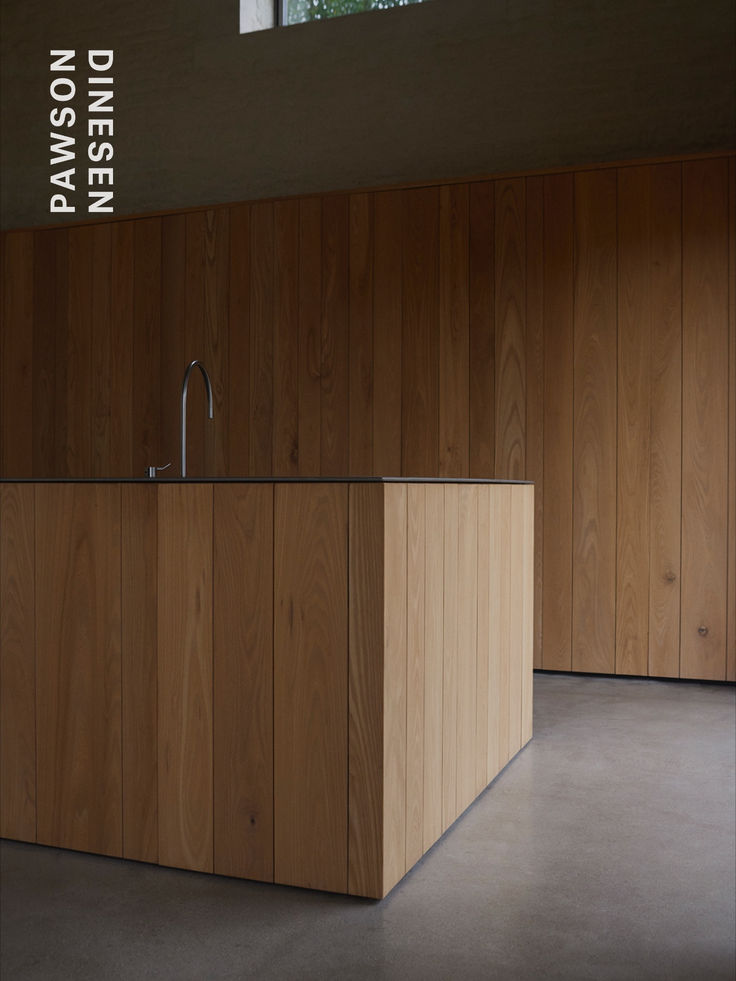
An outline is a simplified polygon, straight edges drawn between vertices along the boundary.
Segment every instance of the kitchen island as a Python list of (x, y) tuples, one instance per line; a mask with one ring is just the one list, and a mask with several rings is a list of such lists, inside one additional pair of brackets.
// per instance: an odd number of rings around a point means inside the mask
[(0, 481), (0, 690), (2, 721), (0, 752), (0, 834), (5, 837), (190, 869), (377, 898), (385, 896), (532, 736), (533, 486), (521, 482), (321, 478), (317, 479)]

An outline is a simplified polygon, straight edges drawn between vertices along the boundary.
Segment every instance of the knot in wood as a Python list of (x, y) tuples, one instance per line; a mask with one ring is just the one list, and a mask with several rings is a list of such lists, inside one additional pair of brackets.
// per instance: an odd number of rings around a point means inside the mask
[(702, 637), (703, 637), (707, 636), (708, 632), (708, 627), (703, 625), (701, 625), (698, 629), (698, 634)]

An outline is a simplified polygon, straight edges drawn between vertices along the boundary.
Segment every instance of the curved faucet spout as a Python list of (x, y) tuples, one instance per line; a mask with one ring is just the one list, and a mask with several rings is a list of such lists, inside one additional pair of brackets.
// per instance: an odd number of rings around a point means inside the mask
[(204, 380), (208, 402), (208, 418), (212, 420), (214, 415), (213, 406), (213, 395), (211, 383), (208, 373), (203, 364), (198, 360), (193, 360), (188, 366), (185, 372), (182, 388), (181, 401), (181, 476), (186, 477), (186, 416), (187, 398), (189, 379), (192, 370), (195, 366), (199, 367)]

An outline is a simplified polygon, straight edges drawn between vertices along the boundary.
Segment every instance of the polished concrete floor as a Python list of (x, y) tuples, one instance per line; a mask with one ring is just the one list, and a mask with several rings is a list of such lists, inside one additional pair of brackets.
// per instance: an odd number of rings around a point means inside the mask
[(535, 678), (535, 739), (388, 897), (381, 903), (159, 868), (3, 841), (0, 975), (4, 981), (114, 981), (201, 981), (337, 979), (458, 979), (585, 979), (591, 981), (733, 981), (736, 970), (735, 766), (736, 690), (727, 686), (537, 674)]

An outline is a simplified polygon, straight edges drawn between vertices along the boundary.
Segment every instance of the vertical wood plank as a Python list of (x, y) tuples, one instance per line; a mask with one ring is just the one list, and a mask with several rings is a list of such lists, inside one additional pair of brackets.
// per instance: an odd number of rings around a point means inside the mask
[(228, 433), (228, 464), (227, 475), (233, 477), (250, 475), (250, 455), (249, 449), (250, 417), (250, 205), (244, 204), (230, 207), (230, 236), (229, 303), (227, 401)]
[(615, 669), (617, 673), (646, 675), (648, 666), (649, 572), (649, 540), (651, 325), (652, 317), (650, 272), (651, 264), (650, 167), (621, 167), (618, 172), (617, 222), (618, 226), (618, 296), (618, 383), (616, 562), (616, 628)]
[(616, 487), (616, 171), (610, 170), (575, 173), (574, 388), (574, 460), (572, 669), (577, 671), (614, 672), (615, 664)]
[(427, 850), (441, 836), (443, 829), (442, 813), (443, 763), (443, 682), (444, 616), (444, 487), (440, 484), (428, 484), (425, 489), (426, 522), (425, 565), (425, 652), (424, 761), (423, 852)]
[(649, 640), (648, 673), (653, 676), (679, 677), (680, 651), (682, 384), (682, 253), (681, 164), (659, 165), (652, 170), (651, 195), (651, 300), (653, 315), (651, 329), (650, 451), (649, 474), (650, 525)]
[(469, 194), (469, 409), (469, 475), (487, 480), (493, 476), (495, 461), (495, 367), (494, 231), (495, 221), (494, 214), (495, 196), (493, 181), (471, 183)]
[(683, 440), (681, 677), (714, 680), (726, 679), (726, 625), (728, 424), (728, 166), (725, 157), (712, 160), (693, 161), (683, 164)]
[(31, 484), (0, 484), (0, 836), (34, 842), (36, 838), (36, 741), (35, 588), (35, 543), (34, 488)]
[(180, 475), (180, 404), (183, 376), (190, 357), (184, 328), (186, 315), (185, 292), (181, 285), (186, 281), (186, 215), (173, 215), (162, 218), (161, 340), (160, 351), (160, 451), (162, 464), (172, 460), (173, 475)]
[(148, 862), (158, 862), (158, 802), (157, 671), (158, 597), (157, 580), (158, 540), (157, 487), (126, 484), (121, 486), (122, 591), (121, 596), (122, 649), (121, 666), (122, 714), (122, 741), (123, 857)]
[(298, 406), (299, 476), (316, 476), (320, 475), (321, 445), (321, 380), (321, 293), (322, 271), (322, 223), (321, 200), (317, 197), (300, 199), (299, 292), (299, 344)]
[(385, 584), (384, 601), (384, 787), (383, 884), (385, 893), (404, 875), (406, 868), (407, 782), (407, 487), (404, 482), (384, 485), (385, 526), (384, 553)]
[(736, 681), (736, 158), (729, 159), (729, 270), (728, 274), (729, 290), (729, 460), (728, 495), (729, 506), (728, 521), (728, 544), (727, 651), (726, 680)]
[(525, 646), (528, 635), (525, 584), (526, 563), (525, 534), (525, 487), (511, 486), (509, 490), (510, 496), (509, 583), (509, 701), (508, 705), (509, 721), (509, 758), (513, 757), (522, 746), (522, 693), (524, 685)]
[(384, 668), (382, 655), (384, 634), (384, 533), (383, 486), (379, 484), (349, 484), (349, 493), (349, 648), (348, 859), (348, 890), (351, 894), (379, 898), (383, 896), (383, 850)]
[(119, 484), (40, 484), (36, 486), (35, 596), (43, 598), (43, 614), (36, 616), (37, 819), (37, 839), (40, 843), (117, 856), (122, 856), (121, 675), (121, 501)]
[(33, 323), (34, 286), (33, 261), (33, 234), (29, 232), (11, 232), (3, 234), (3, 266), (2, 331), (0, 335), (0, 462), (0, 471), (4, 476), (31, 477), (33, 472)]
[(204, 423), (204, 473), (208, 476), (224, 476), (227, 472), (229, 425), (225, 387), (228, 381), (229, 342), (228, 331), (228, 286), (230, 237), (229, 232), (229, 209), (210, 209), (205, 214), (203, 298), (204, 363), (210, 377), (213, 391), (214, 419)]
[[(180, 376), (179, 387), (187, 365), (194, 359), (206, 362), (206, 304), (205, 297), (207, 274), (208, 217), (206, 211), (187, 212), (185, 224), (186, 230), (184, 291), (185, 301), (185, 315), (183, 328), (184, 356), (179, 370)], [(206, 404), (203, 381), (201, 374), (197, 371), (190, 376), (187, 405), (187, 477), (201, 477), (207, 475), (206, 444), (209, 434), (204, 431), (212, 425), (206, 417)]]
[(112, 271), (111, 266), (111, 224), (102, 223), (92, 226), (91, 291), (90, 301), (91, 307), (90, 334), (91, 338), (90, 381), (90, 456), (88, 476), (111, 476), (111, 434), (110, 425), (112, 410), (111, 391), (112, 369), (111, 292)]
[(373, 224), (373, 194), (362, 193), (349, 196), (349, 203), (349, 389), (349, 475), (370, 475), (373, 471), (373, 270), (374, 245)]
[(489, 781), (495, 777), (509, 760), (510, 688), (510, 612), (511, 488), (508, 484), (491, 486), (491, 520), (489, 612), (490, 634), (489, 679), (488, 746)]
[[(33, 257), (33, 351), (32, 374), (33, 398), (32, 420), (33, 434), (33, 477), (64, 476), (65, 471), (59, 467), (60, 450), (65, 440), (65, 414), (62, 410), (61, 393), (65, 393), (65, 356), (68, 304), (67, 232), (64, 228), (34, 232)], [(16, 327), (8, 319), (3, 332), (7, 340), (12, 337)], [(10, 393), (5, 380), (2, 375), (2, 387)], [(3, 474), (11, 475), (4, 467)]]
[(293, 200), (277, 202), (274, 206), (275, 287), (274, 294), (274, 391), (273, 458), (274, 474), (282, 476), (295, 476), (299, 474), (298, 391), (299, 349), (298, 344), (299, 266), (299, 203)]
[(489, 603), (490, 581), (491, 509), (491, 486), (479, 485), (477, 489), (478, 496), (477, 575), (477, 661), (476, 684), (476, 743), (475, 748), (476, 770), (475, 795), (479, 795), (489, 782), (488, 737), (489, 702), (489, 669), (491, 628)]
[(544, 582), (542, 605), (544, 643), (541, 667), (548, 670), (571, 670), (572, 608), (573, 468), (573, 174), (544, 177), (544, 360), (544, 483), (545, 487), (543, 540)]
[(459, 512), (459, 484), (444, 484), (444, 551), (443, 622), (442, 751), (443, 762), (442, 779), (442, 828), (443, 832), (450, 826), (458, 815), (457, 798), (457, 754), (458, 682), (458, 566)]
[(161, 864), (212, 872), (213, 866), (212, 635), (212, 484), (162, 484), (158, 489), (158, 582), (159, 612), (158, 635), (158, 794), (159, 860)]
[[(161, 372), (162, 239), (161, 219), (153, 218), (134, 221), (134, 239), (133, 330), (126, 335), (132, 338), (132, 391), (127, 393), (132, 405), (132, 427), (133, 437), (131, 470), (121, 472), (142, 477), (150, 465), (162, 466), (171, 462), (167, 475), (176, 475), (178, 468), (178, 458), (171, 454), (165, 457), (161, 442), (160, 420), (161, 414), (161, 394), (158, 382)], [(206, 365), (215, 382), (217, 375), (212, 361), (206, 360)], [(183, 378), (185, 364), (181, 364), (179, 369)], [(119, 339), (116, 343), (116, 356), (120, 348)]]
[(411, 868), (423, 854), (424, 749), (425, 646), (425, 584), (426, 562), (426, 484), (409, 484), (407, 508), (407, 612), (406, 755), (406, 869)]
[(374, 360), (373, 413), (373, 474), (386, 476), (399, 476), (402, 472), (402, 279), (402, 220), (405, 191), (387, 191), (374, 194), (373, 308), (373, 356)]
[(545, 379), (544, 318), (544, 177), (526, 179), (526, 448), (526, 479), (534, 481), (534, 608), (533, 625), (534, 667), (542, 668), (543, 616), (543, 594), (544, 588), (543, 561), (544, 449), (544, 385)]
[(73, 477), (89, 477), (91, 473), (92, 361), (92, 315), (94, 236), (94, 226), (83, 226), (69, 229), (69, 261), (68, 326), (66, 356), (67, 375), (66, 382), (66, 416), (67, 420), (66, 463), (68, 474)]
[[(134, 221), (115, 222), (111, 228), (110, 349), (111, 372), (110, 379), (110, 468), (107, 475), (125, 477), (142, 476), (147, 465), (160, 464), (158, 456), (141, 461), (140, 457), (150, 449), (150, 435), (143, 452), (140, 447), (141, 433), (133, 420), (139, 402), (146, 407), (144, 418), (150, 420), (157, 443), (160, 436), (160, 362), (158, 357), (145, 362), (146, 371), (138, 378), (135, 371), (136, 333), (146, 331), (146, 343), (150, 334), (154, 335), (156, 353), (160, 343), (161, 278), (161, 246), (160, 219), (155, 219), (158, 223), (158, 251), (153, 255), (145, 248), (146, 256), (139, 260), (136, 238), (139, 223)], [(144, 309), (148, 314), (149, 304), (158, 313), (158, 319), (139, 324), (138, 296), (145, 298)], [(136, 278), (136, 260), (144, 267)], [(149, 263), (153, 264), (153, 272), (149, 278)]]
[(469, 199), (468, 184), (442, 186), (440, 190), (439, 224), (439, 475), (467, 478), (469, 470), (469, 298), (468, 294), (469, 260)]
[(349, 400), (348, 301), (349, 291), (348, 256), (349, 219), (347, 195), (327, 196), (322, 200), (322, 296), (320, 382), (320, 475), (338, 476), (347, 474), (349, 465), (349, 429), (348, 422)]
[(526, 362), (525, 345), (526, 325), (526, 208), (525, 179), (519, 178), (495, 182), (495, 326), (496, 400), (495, 477), (523, 480), (526, 468), (525, 452), (526, 442)]
[(534, 659), (534, 601), (535, 591), (534, 570), (535, 498), (536, 488), (529, 486), (512, 489), (518, 496), (521, 503), (523, 528), (521, 551), (523, 574), (522, 622), (521, 701), (521, 744), (522, 748), (533, 736), (533, 681)]
[(273, 484), (219, 484), (214, 486), (214, 645), (213, 649), (214, 791), (214, 872), (273, 882)]
[(314, 484), (306, 485), (279, 484), (275, 485), (274, 524), (274, 827), (275, 882), (345, 892), (348, 880), (347, 679), (347, 484)]
[(251, 287), (250, 312), (250, 401), (249, 474), (255, 476), (270, 476), (273, 472), (273, 428), (274, 366), (273, 362), (274, 342), (274, 204), (266, 202), (251, 205), (250, 224), (250, 265)]
[(458, 516), (458, 598), (457, 657), (457, 812), (462, 812), (475, 798), (476, 768), (477, 658), (478, 628), (478, 487), (473, 485), (459, 485), (458, 490), (459, 507)]
[(402, 264), (403, 274), (402, 346), (402, 475), (407, 476), (436, 476), (438, 472), (438, 308), (438, 242), (439, 196), (437, 187), (406, 190)]

